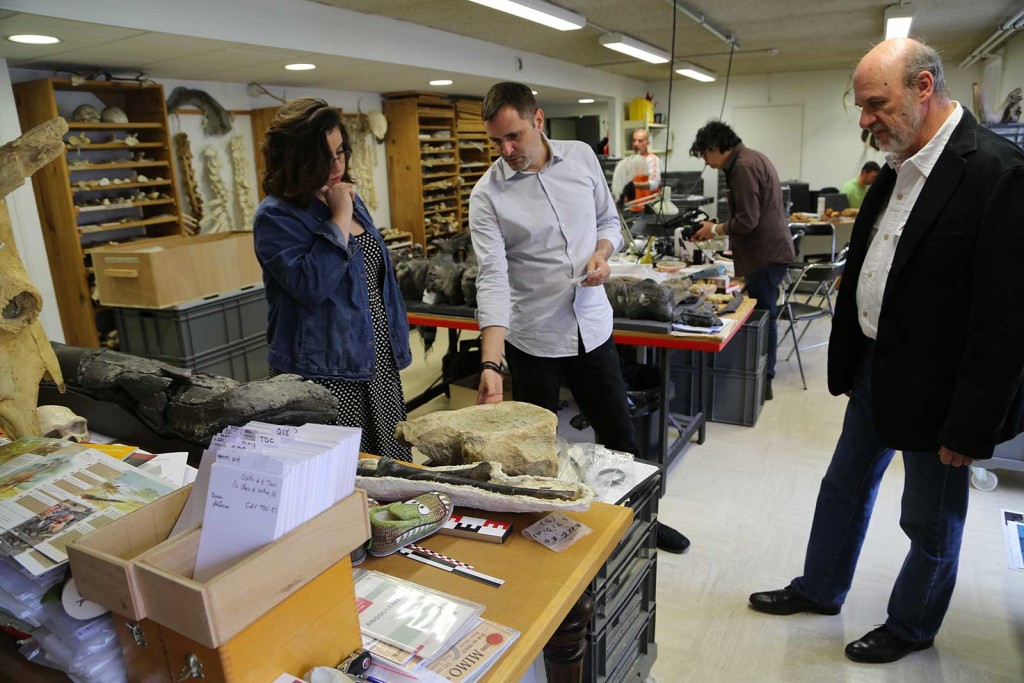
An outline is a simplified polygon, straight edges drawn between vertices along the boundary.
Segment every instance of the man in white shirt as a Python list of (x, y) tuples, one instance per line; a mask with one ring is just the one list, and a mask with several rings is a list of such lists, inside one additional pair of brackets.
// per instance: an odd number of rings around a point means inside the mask
[[(493, 85), (482, 103), (484, 130), (501, 155), (477, 183), (470, 196), (470, 231), (480, 270), (477, 280), (478, 323), (481, 329), (482, 361), (477, 403), (501, 402), (502, 378), (499, 369), (504, 351), (513, 378), (513, 398), (558, 412), (560, 383), (564, 378), (585, 417), (595, 429), (598, 441), (610, 449), (634, 453), (638, 452), (618, 355), (612, 335), (612, 310), (603, 286), (611, 271), (607, 259), (621, 246), (620, 221), (600, 165), (591, 147), (582, 142), (549, 140), (542, 132), (544, 117), (527, 85), (508, 82)], [(660, 548), (681, 553), (690, 543), (683, 535), (663, 527), (659, 532)]]
[(660, 188), (661, 182), (658, 156), (649, 151), (649, 131), (645, 129), (638, 129), (633, 132), (632, 139), (632, 147), (635, 154), (644, 158), (647, 164), (647, 181), (633, 181), (637, 190), (645, 190), (652, 194)]
[(1024, 205), (1024, 151), (986, 129), (946, 93), (941, 59), (933, 49), (908, 38), (881, 42), (862, 59), (854, 75), (855, 103), (862, 108), (860, 126), (872, 132), (888, 156), (858, 215), (833, 323), (828, 360), (830, 393), (849, 396), (843, 429), (819, 492), (802, 574), (784, 589), (751, 594), (751, 608), (771, 614), (838, 614), (850, 588), (880, 481), (896, 449), (902, 450), (905, 476), (900, 523), (911, 546), (890, 595), (886, 623), (846, 646), (846, 657), (863, 663), (887, 663), (932, 646), (949, 605), (955, 583), (969, 491), (969, 464), (992, 456), (994, 445), (1024, 431), (1024, 317), (1020, 312), (1024, 282), (1017, 271), (1024, 260), (1024, 232), (1019, 228)]

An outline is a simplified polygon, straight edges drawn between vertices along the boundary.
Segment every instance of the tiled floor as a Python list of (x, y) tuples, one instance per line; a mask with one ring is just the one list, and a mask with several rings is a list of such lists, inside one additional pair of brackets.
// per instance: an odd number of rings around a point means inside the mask
[[(893, 665), (856, 665), (843, 657), (843, 646), (884, 621), (889, 590), (909, 545), (897, 522), (902, 483), (901, 459), (895, 458), (882, 484), (871, 527), (849, 598), (840, 616), (771, 617), (751, 611), (746, 604), (749, 592), (783, 587), (800, 571), (817, 489), (840, 429), (845, 400), (831, 397), (825, 387), (825, 346), (803, 353), (809, 389), (802, 389), (795, 359), (780, 363), (773, 401), (766, 404), (755, 429), (711, 423), (706, 444), (692, 447), (668, 474), (668, 493), (661, 501), (660, 518), (690, 536), (693, 546), (683, 555), (660, 553), (657, 608), (658, 659), (653, 670), (660, 683), (784, 681), (1024, 682), (1024, 573), (1007, 569), (999, 521), (1001, 508), (1024, 510), (1024, 473), (999, 471), (1000, 486), (990, 494), (973, 490), (961, 558), (959, 582), (946, 621), (933, 649), (912, 655)], [(414, 335), (415, 360), (402, 376), (408, 397), (437, 379), (447, 337), (442, 330), (436, 347), (424, 361), (421, 345)], [(443, 396), (420, 409), (416, 414), (448, 407)], [(806, 341), (825, 333), (827, 325), (818, 322)]]

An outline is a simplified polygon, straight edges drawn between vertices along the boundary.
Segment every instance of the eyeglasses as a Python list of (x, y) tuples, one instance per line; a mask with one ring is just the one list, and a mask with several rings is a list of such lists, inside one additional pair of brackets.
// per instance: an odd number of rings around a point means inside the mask
[(342, 145), (342, 151), (332, 157), (336, 161), (347, 164), (353, 155), (353, 151), (351, 147), (347, 145)]

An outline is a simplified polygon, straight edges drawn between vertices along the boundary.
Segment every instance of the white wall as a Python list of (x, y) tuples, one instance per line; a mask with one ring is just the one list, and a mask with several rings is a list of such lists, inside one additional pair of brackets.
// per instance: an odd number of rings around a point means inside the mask
[[(6, 204), (12, 220), (14, 237), (23, 263), (33, 284), (39, 289), (44, 303), (40, 316), (40, 321), (50, 340), (63, 342), (64, 338), (39, 217), (31, 181), (26, 179), (26, 183), (6, 197)], [(6, 144), (22, 134), (5, 58), (0, 60), (0, 144)]]
[[(828, 186), (839, 186), (858, 174), (860, 168), (868, 159), (883, 163), (883, 155), (863, 145), (860, 139), (859, 112), (853, 104), (852, 69), (744, 76), (734, 76), (729, 84), (723, 119), (727, 123), (733, 123), (737, 108), (799, 105), (803, 110), (801, 146), (792, 153), (798, 157), (801, 179), (809, 183), (812, 189)], [(723, 79), (705, 85), (682, 77), (674, 82), (670, 129), (675, 136), (674, 147), (666, 165), (667, 170), (702, 170), (704, 162), (687, 155), (696, 131), (708, 121), (719, 117), (725, 87)], [(953, 67), (947, 70), (947, 82), (952, 96), (966, 105), (971, 106), (971, 84), (982, 77), (982, 67), (978, 65), (963, 72)], [(668, 83), (648, 83), (647, 88), (658, 102), (667, 102)], [(706, 195), (717, 195), (717, 174), (712, 168), (704, 172)], [(736, 130), (740, 138), (756, 137), (767, 132)]]
[(1016, 87), (1024, 88), (1024, 33), (1020, 33), (1005, 43), (1002, 50), (1002, 74), (998, 97), (989, 97), (990, 106), (994, 111), (1003, 102), (1007, 94)]

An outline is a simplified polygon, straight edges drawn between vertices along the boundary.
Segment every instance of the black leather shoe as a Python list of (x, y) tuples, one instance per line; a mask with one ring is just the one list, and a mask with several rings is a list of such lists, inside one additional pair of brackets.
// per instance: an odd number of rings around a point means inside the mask
[(754, 593), (750, 595), (749, 602), (752, 609), (765, 613), (779, 615), (789, 615), (806, 612), (827, 615), (836, 615), (840, 613), (841, 606), (832, 607), (818, 604), (798, 594), (788, 585), (785, 589)]
[(765, 401), (773, 400), (774, 394), (773, 396), (772, 382), (772, 378), (767, 378), (765, 387), (764, 396)]
[(690, 540), (681, 533), (659, 522), (657, 532), (657, 549), (669, 552), (679, 554), (683, 553), (690, 545)]
[(924, 650), (932, 647), (935, 640), (931, 639), (921, 642), (913, 642), (905, 640), (891, 632), (886, 625), (882, 625), (868, 633), (861, 638), (849, 644), (845, 649), (846, 656), (853, 661), (864, 663), (888, 663), (897, 661), (912, 652)]

